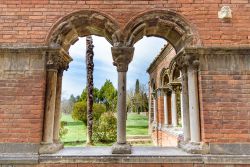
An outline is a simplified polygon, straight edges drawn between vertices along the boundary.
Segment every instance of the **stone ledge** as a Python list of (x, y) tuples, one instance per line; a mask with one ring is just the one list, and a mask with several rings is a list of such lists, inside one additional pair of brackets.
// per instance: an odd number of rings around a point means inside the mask
[(250, 144), (239, 144), (241, 143), (237, 144), (238, 143), (234, 144), (218, 144), (214, 143), (216, 144), (210, 143), (212, 144), (209, 144), (210, 153), (213, 154), (236, 155), (250, 155)]
[(39, 155), (37, 154), (32, 154), (16, 153), (7, 153), (5, 154), (0, 154), (0, 164), (5, 164), (3, 165), (8, 164), (38, 164)]
[(208, 155), (210, 154), (202, 155), (194, 155), (183, 152), (181, 149), (168, 147), (161, 148), (157, 147), (132, 147), (132, 154), (128, 155), (115, 155), (111, 154), (111, 147), (97, 147), (99, 148), (91, 147), (82, 147), (80, 148), (66, 148), (54, 154), (45, 154), (41, 155), (35, 154), (22, 154), (24, 153), (14, 154), (9, 153), (7, 154), (0, 154), (0, 164), (39, 164), (37, 163), (46, 164), (51, 164), (84, 163), (112, 163), (130, 164), (134, 163), (136, 164), (141, 163), (145, 164), (147, 163), (151, 164), (154, 163), (161, 164), (168, 163), (175, 164), (173, 163), (186, 164), (191, 164), (189, 163), (198, 164), (222, 164), (226, 165), (239, 164), (250, 164), (250, 155)]

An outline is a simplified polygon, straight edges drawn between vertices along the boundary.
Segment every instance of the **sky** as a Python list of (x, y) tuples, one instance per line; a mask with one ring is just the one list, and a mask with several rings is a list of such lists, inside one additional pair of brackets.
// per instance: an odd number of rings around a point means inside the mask
[[(138, 41), (134, 46), (135, 50), (132, 62), (129, 65), (129, 69), (127, 75), (127, 89), (134, 88), (136, 79), (139, 79), (140, 83), (147, 85), (149, 76), (146, 71), (150, 64), (153, 60), (159, 53), (161, 49), (167, 43), (164, 39), (153, 37), (145, 37)], [(69, 70), (64, 72), (62, 87), (62, 98), (68, 98), (72, 94), (76, 96), (81, 94), (86, 85), (86, 67), (85, 63), (86, 45), (86, 38), (79, 38), (79, 40), (73, 45), (69, 48), (69, 53), (73, 60), (69, 65)], [(111, 52), (111, 45), (104, 37), (93, 36), (94, 52), (94, 86), (100, 89), (106, 80), (110, 80), (117, 89), (117, 80), (118, 76), (115, 65), (114, 67)]]

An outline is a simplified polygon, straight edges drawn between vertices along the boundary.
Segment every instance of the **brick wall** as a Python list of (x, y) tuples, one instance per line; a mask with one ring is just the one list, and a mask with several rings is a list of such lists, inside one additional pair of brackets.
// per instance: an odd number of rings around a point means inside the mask
[(38, 53), (32, 53), (28, 54), (24, 52), (22, 53), (8, 53), (4, 53), (0, 52), (0, 120), (0, 143), (4, 142), (7, 143), (20, 143), (24, 142), (29, 143), (40, 143), (42, 135), (44, 102), (45, 95), (45, 84), (44, 61), (44, 56)]
[[(44, 44), (50, 29), (56, 21), (73, 11), (85, 9), (91, 9), (106, 13), (112, 17), (123, 27), (128, 21), (139, 13), (154, 9), (170, 9), (176, 11), (185, 17), (197, 31), (200, 36), (201, 43), (207, 46), (213, 45), (243, 45), (250, 44), (250, 32), (249, 28), (250, 10), (249, 0), (190, 0), (186, 1), (182, 0), (165, 0), (167, 1), (157, 0), (153, 1), (147, 0), (142, 1), (138, 0), (133, 1), (129, 0), (110, 1), (108, 0), (88, 0), (84, 1), (76, 0), (45, 0), (41, 1), (33, 0), (2, 0), (0, 3), (0, 43), (14, 43)], [(218, 19), (217, 13), (224, 4), (230, 6), (233, 12), (233, 18), (230, 23), (225, 23)]]
[(201, 121), (202, 141), (213, 143), (250, 143), (250, 103), (249, 105), (250, 97), (250, 80), (249, 65), (245, 62), (250, 62), (248, 55), (236, 55), (231, 56), (227, 55), (210, 55), (208, 60), (205, 55), (201, 59), (203, 65), (201, 67), (199, 82)]

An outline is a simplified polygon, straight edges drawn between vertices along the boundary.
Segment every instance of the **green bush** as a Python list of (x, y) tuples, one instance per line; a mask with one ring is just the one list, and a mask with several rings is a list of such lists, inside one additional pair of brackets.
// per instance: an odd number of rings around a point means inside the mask
[(61, 121), (60, 124), (59, 135), (61, 139), (62, 137), (62, 136), (66, 135), (68, 133), (68, 129), (64, 127), (66, 126), (64, 125), (67, 125), (67, 122), (65, 121)]
[[(78, 120), (82, 121), (86, 126), (87, 124), (87, 105), (85, 101), (79, 101), (81, 102), (76, 102), (73, 107), (72, 117), (74, 120)], [(94, 122), (99, 119), (102, 114), (102, 113), (106, 112), (106, 108), (104, 104), (94, 103), (93, 108), (93, 116)]]
[(94, 129), (93, 140), (96, 142), (101, 142), (106, 143), (116, 141), (117, 123), (116, 117), (115, 117), (114, 113), (110, 112), (105, 112), (107, 113), (103, 113), (100, 118), (98, 122), (97, 120), (94, 125)]

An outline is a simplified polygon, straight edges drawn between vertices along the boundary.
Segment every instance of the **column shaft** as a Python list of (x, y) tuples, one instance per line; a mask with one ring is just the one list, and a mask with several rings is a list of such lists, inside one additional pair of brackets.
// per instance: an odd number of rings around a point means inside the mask
[(176, 127), (177, 125), (177, 105), (176, 100), (177, 102), (176, 95), (176, 94), (174, 90), (172, 90), (171, 100), (172, 112), (172, 126)]
[(47, 69), (47, 75), (46, 94), (46, 105), (45, 112), (44, 125), (44, 129), (43, 142), (46, 143), (53, 143), (53, 137), (54, 119), (55, 108), (56, 94), (57, 75), (57, 70), (53, 69), (49, 69), (48, 71)]
[(125, 144), (126, 142), (126, 72), (118, 72), (118, 105), (117, 120), (118, 118), (117, 127), (117, 143), (120, 144)]
[(60, 120), (61, 114), (60, 110), (61, 104), (61, 98), (62, 82), (62, 75), (63, 71), (61, 70), (59, 70), (58, 73), (57, 78), (56, 95), (55, 109), (54, 122), (54, 135), (53, 133), (54, 142), (57, 143), (59, 142), (59, 138), (60, 124)]
[(168, 94), (164, 93), (164, 124), (166, 125), (170, 124), (168, 122), (168, 110), (167, 99), (167, 95)]
[(154, 107), (153, 105), (154, 109), (154, 118), (153, 122), (156, 123), (157, 121), (157, 103), (156, 98), (153, 99), (153, 103)]
[(181, 113), (183, 114), (182, 117), (183, 122), (182, 123), (184, 135), (184, 141), (186, 141), (190, 140), (190, 120), (189, 109), (189, 105), (188, 88), (188, 82), (187, 71), (188, 70), (184, 69), (182, 71), (182, 96), (181, 100), (182, 108), (183, 112)]
[(188, 71), (188, 84), (189, 102), (190, 121), (191, 143), (192, 142), (200, 142), (200, 123), (199, 112), (198, 95), (197, 76), (197, 72), (195, 67), (189, 66)]

